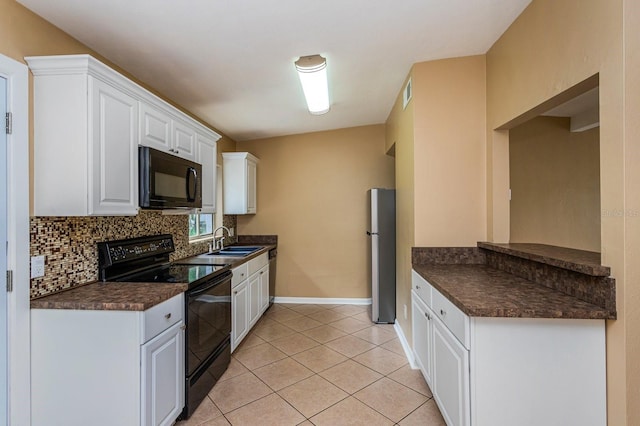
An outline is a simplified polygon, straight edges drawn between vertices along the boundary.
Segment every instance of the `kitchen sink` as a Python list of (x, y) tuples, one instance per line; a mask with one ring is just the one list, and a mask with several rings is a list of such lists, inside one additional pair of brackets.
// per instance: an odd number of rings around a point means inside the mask
[(228, 251), (242, 251), (253, 252), (258, 250), (262, 248), (263, 247), (249, 246), (228, 246), (223, 249), (223, 250)]
[(206, 254), (210, 256), (240, 257), (244, 257), (256, 251), (261, 249), (263, 247), (245, 246), (230, 246), (223, 249), (214, 251)]

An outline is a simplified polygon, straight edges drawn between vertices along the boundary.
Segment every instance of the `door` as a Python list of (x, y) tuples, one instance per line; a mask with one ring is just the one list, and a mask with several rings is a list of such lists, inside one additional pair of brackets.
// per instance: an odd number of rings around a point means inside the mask
[(378, 244), (377, 211), (376, 207), (377, 203), (377, 189), (372, 189), (367, 191), (367, 231), (368, 241), (367, 245), (368, 249), (368, 254), (367, 258), (368, 264), (368, 282), (372, 293), (372, 321), (377, 323), (379, 316), (379, 296), (378, 289), (379, 285), (378, 276), (378, 252), (379, 248)]
[[(0, 241), (0, 277), (7, 277), (7, 183), (7, 135), (3, 128), (0, 132)], [(0, 349), (0, 420), (4, 420), (8, 419), (8, 348), (7, 318), (8, 320), (7, 298), (6, 285), (0, 291), (0, 342), (2, 342)], [(0, 117), (5, 117), (7, 112), (6, 91), (6, 79), (0, 77)], [(0, 421), (1, 424), (6, 422)]]
[(155, 338), (143, 345), (141, 349), (142, 369), (142, 386), (144, 390), (142, 394), (142, 426), (171, 426), (182, 411), (184, 404), (184, 393), (185, 389), (184, 378), (184, 324), (179, 322)]
[(247, 159), (247, 213), (255, 214), (257, 209), (257, 164), (254, 162)]
[(259, 318), (260, 314), (260, 305), (261, 307), (260, 296), (261, 285), (260, 276), (261, 276), (259, 272), (257, 272), (250, 277), (248, 281), (249, 293), (249, 307), (250, 319), (249, 323), (251, 328), (256, 322)]
[(187, 336), (186, 340), (187, 354), (186, 366), (187, 376), (194, 374), (198, 368), (230, 335), (232, 328), (232, 301), (230, 297), (231, 289), (231, 276), (226, 276), (217, 281), (208, 282), (186, 293), (187, 303)]
[(199, 213), (216, 213), (216, 208), (217, 173), (217, 166), (216, 168), (217, 159), (216, 142), (199, 133), (196, 134), (197, 146), (197, 160), (202, 166), (202, 207)]
[(138, 102), (132, 97), (97, 79), (90, 78), (90, 129), (92, 140), (90, 146), (91, 154), (89, 168), (89, 215), (137, 215), (138, 199), (138, 166), (137, 145), (138, 123)]
[(246, 280), (236, 286), (232, 291), (232, 332), (231, 336), (232, 344), (232, 351), (236, 349), (248, 331), (248, 301), (247, 280)]
[(412, 317), (413, 345), (416, 361), (425, 378), (426, 381), (429, 386), (433, 386), (432, 375), (432, 346), (433, 324), (431, 312), (416, 296), (412, 294)]
[(260, 299), (261, 301), (260, 312), (264, 312), (268, 308), (270, 295), (269, 293), (270, 277), (270, 268), (268, 264), (267, 266), (263, 267), (260, 273)]
[(456, 338), (437, 317), (432, 316), (431, 322), (433, 326), (433, 393), (442, 414), (448, 425), (468, 426), (470, 421), (469, 358), (469, 353)]
[(172, 146), (171, 139), (171, 117), (165, 113), (144, 102), (140, 102), (140, 145), (147, 146), (158, 149), (164, 152), (169, 152)]
[(191, 161), (195, 161), (196, 155), (196, 135), (194, 129), (183, 122), (174, 119), (172, 122), (173, 124), (173, 138), (174, 144), (173, 153), (183, 158)]

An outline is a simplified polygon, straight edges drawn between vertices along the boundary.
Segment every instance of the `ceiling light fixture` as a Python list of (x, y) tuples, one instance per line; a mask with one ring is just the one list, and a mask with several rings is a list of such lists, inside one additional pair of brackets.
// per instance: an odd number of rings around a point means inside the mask
[(315, 115), (319, 115), (327, 113), (330, 109), (326, 63), (326, 59), (319, 55), (301, 56), (295, 63), (295, 66), (301, 83), (306, 100), (309, 112)]

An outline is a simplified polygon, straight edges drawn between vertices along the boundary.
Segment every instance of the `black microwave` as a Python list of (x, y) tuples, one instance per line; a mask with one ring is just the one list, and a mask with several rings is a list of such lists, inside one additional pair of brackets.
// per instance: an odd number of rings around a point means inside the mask
[(202, 207), (202, 187), (201, 183), (202, 168), (200, 164), (148, 147), (140, 146), (138, 154), (139, 164), (139, 204), (141, 208), (152, 209), (170, 209), (181, 208), (190, 209)]

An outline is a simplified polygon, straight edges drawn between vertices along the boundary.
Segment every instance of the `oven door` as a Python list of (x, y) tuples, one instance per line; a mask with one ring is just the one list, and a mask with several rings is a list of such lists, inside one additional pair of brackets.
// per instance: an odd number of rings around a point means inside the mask
[(169, 208), (200, 208), (202, 204), (202, 193), (201, 184), (202, 166), (197, 163), (147, 147), (141, 146), (139, 150), (139, 203), (142, 208), (160, 209)]
[(191, 376), (199, 366), (229, 338), (231, 330), (231, 273), (228, 272), (187, 291), (185, 295), (186, 299), (187, 332), (186, 337), (186, 375)]

